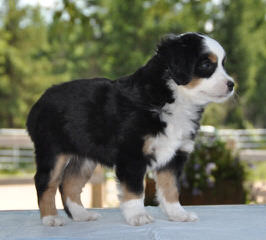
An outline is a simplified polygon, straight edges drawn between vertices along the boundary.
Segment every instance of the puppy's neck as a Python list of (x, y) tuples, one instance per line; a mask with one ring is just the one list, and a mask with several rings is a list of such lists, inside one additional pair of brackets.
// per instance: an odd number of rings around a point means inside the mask
[(142, 95), (143, 99), (145, 99), (145, 104), (153, 106), (161, 107), (168, 103), (172, 103), (174, 101), (172, 91), (167, 84), (167, 80), (165, 78), (165, 72), (166, 68), (164, 64), (156, 54), (150, 59), (146, 65), (139, 69), (129, 77), (132, 85), (130, 86), (135, 87), (139, 90)]
[(166, 65), (161, 60), (159, 56), (158, 55), (154, 55), (146, 64), (146, 65), (139, 69), (134, 75), (137, 76), (141, 76), (143, 77), (142, 82), (143, 80), (147, 82), (152, 81), (159, 81), (161, 82), (164, 77), (166, 70)]
[(186, 91), (182, 86), (177, 85), (174, 81), (174, 80), (169, 79), (168, 82), (169, 89), (171, 89), (173, 93), (174, 102), (169, 104), (165, 104), (165, 105), (162, 112), (164, 114), (168, 114), (175, 118), (179, 118), (181, 117), (185, 119), (190, 119), (188, 120), (192, 121), (198, 125), (204, 110), (205, 105), (198, 104)]

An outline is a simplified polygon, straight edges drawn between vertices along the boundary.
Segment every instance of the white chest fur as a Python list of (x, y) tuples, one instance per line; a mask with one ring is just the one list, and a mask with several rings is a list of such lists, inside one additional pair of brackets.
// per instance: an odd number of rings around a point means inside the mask
[(177, 150), (182, 150), (188, 152), (192, 152), (194, 148), (194, 141), (191, 137), (191, 134), (196, 132), (196, 124), (192, 121), (198, 119), (198, 106), (192, 103), (182, 95), (182, 90), (177, 88), (175, 83), (174, 86), (176, 88), (175, 97), (175, 103), (167, 104), (163, 107), (163, 111), (160, 117), (162, 121), (166, 122), (166, 127), (164, 133), (161, 133), (154, 137), (149, 137), (145, 143), (147, 144), (145, 149), (147, 153), (149, 153), (153, 155), (155, 159), (151, 168), (157, 168), (165, 166), (170, 160), (174, 157)]

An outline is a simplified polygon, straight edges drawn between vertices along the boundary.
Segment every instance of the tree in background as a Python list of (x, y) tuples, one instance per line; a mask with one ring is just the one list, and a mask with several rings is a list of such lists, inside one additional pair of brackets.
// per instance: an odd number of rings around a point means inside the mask
[[(205, 12), (205, 7), (208, 1), (173, 1), (155, 0), (145, 1), (139, 0), (125, 1), (121, 0), (111, 1), (107, 0), (91, 1), (84, 1), (83, 7), (79, 7), (72, 1), (68, 0), (64, 0), (64, 8), (55, 14), (55, 20), (52, 24), (52, 34), (53, 38), (57, 35), (62, 36), (62, 29), (67, 30), (69, 37), (68, 41), (75, 39), (71, 44), (73, 50), (68, 57), (74, 56), (76, 52), (82, 54), (76, 58), (74, 73), (74, 77), (86, 76), (103, 75), (113, 79), (132, 72), (145, 63), (150, 56), (155, 53), (156, 45), (161, 37), (168, 33), (180, 33), (186, 31), (203, 31), (205, 22), (208, 16)], [(67, 20), (62, 17), (65, 14), (69, 15)], [(67, 51), (67, 44), (65, 41), (65, 49)], [(61, 25), (63, 27), (56, 27)], [(65, 26), (72, 26), (69, 28)]]
[(248, 82), (248, 89), (245, 93), (245, 103), (244, 110), (245, 116), (253, 125), (257, 127), (266, 128), (266, 108), (264, 107), (266, 98), (266, 36), (266, 1), (257, 0), (249, 2), (249, 7), (247, 11), (247, 18), (249, 23), (249, 27), (246, 31), (246, 34), (250, 36), (250, 40), (247, 44), (247, 46), (250, 50), (252, 63), (251, 61), (250, 65), (250, 69), (251, 73)]
[(24, 127), (25, 118), (32, 104), (49, 85), (73, 79), (103, 76), (113, 79), (131, 73), (146, 62), (154, 52), (159, 39), (167, 33), (180, 33), (189, 31), (206, 32), (220, 41), (227, 51), (228, 59), (227, 67), (229, 72), (236, 80), (238, 84), (237, 90), (239, 97), (223, 105), (210, 105), (204, 116), (203, 123), (218, 126), (236, 127), (259, 126), (265, 126), (265, 111), (259, 107), (264, 103), (266, 87), (264, 76), (266, 55), (265, 50), (265, 16), (266, 2), (262, 0), (235, 0), (219, 1), (205, 0), (201, 1), (193, 0), (148, 0), (144, 1), (138, 0), (127, 1), (123, 0), (88, 0), (84, 1), (62, 0), (63, 8), (55, 11), (52, 22), (44, 21), (40, 13), (41, 7), (18, 8), (18, 1), (5, 0), (0, 21), (0, 32), (1, 36), (0, 43), (0, 127)]
[[(266, 69), (266, 62), (262, 61), (266, 51), (266, 37), (265, 33), (266, 21), (266, 2), (259, 0), (250, 1), (248, 0), (226, 0), (214, 7), (214, 14), (212, 19), (214, 26), (214, 30), (211, 34), (222, 43), (227, 52), (228, 60), (226, 67), (236, 81), (237, 85), (236, 96), (226, 103), (222, 105), (212, 105), (208, 108), (203, 121), (205, 123), (218, 126), (225, 125), (235, 128), (242, 128), (254, 126), (262, 127), (266, 127), (265, 114), (263, 109), (259, 109), (257, 103), (262, 104), (265, 100), (266, 85), (265, 85), (261, 75), (259, 77), (257, 72), (261, 69)], [(210, 117), (214, 111), (219, 118)], [(258, 86), (260, 86), (259, 92), (263, 94), (258, 95)]]
[(47, 42), (47, 31), (46, 26), (40, 14), (40, 8), (18, 8), (18, 1), (10, 0), (6, 0), (2, 9), (1, 20), (2, 25), (0, 29), (1, 38), (0, 43), (0, 100), (1, 104), (0, 111), (0, 127), (24, 127), (26, 117), (30, 107), (39, 96), (41, 91), (57, 81), (56, 76), (51, 74), (52, 65), (48, 58), (47, 53), (49, 46)]
[[(160, 38), (167, 33), (179, 33), (191, 31), (205, 32), (207, 23), (211, 22), (214, 29), (208, 33), (220, 41), (226, 49), (229, 61), (227, 65), (228, 71), (237, 80), (238, 86), (236, 97), (229, 102), (222, 105), (209, 105), (203, 120), (204, 124), (242, 128), (251, 126), (254, 121), (254, 115), (248, 107), (253, 102), (256, 84), (254, 78), (258, 69), (257, 61), (259, 52), (265, 51), (263, 37), (257, 37), (262, 34), (265, 23), (265, 2), (258, 0), (252, 2), (247, 0), (223, 1), (216, 4), (212, 1), (172, 1), (156, 0), (144, 1), (138, 0), (126, 1), (120, 0), (110, 1), (106, 0), (92, 1), (85, 1), (83, 7), (79, 8), (71, 0), (64, 0), (64, 9), (60, 12), (67, 12), (70, 17), (68, 22), (77, 27), (78, 42), (69, 44), (79, 47), (80, 51), (72, 51), (72, 53), (83, 52), (82, 57), (77, 57), (73, 66), (75, 70), (71, 71), (74, 78), (78, 77), (102, 75), (113, 79), (132, 72), (144, 63), (152, 55)], [(262, 120), (264, 115), (257, 111), (256, 116)], [(259, 45), (250, 45), (254, 41)], [(263, 94), (256, 99), (263, 99)]]

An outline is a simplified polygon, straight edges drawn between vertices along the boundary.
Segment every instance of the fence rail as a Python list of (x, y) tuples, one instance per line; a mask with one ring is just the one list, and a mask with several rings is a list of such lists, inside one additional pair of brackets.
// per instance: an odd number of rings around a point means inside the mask
[[(211, 126), (202, 126), (200, 130), (200, 137), (206, 138), (214, 136), (219, 136), (223, 140), (229, 142), (234, 145), (234, 147), (240, 150), (241, 159), (246, 160), (248, 159), (253, 161), (257, 161), (266, 160), (266, 129), (220, 129), (218, 130)], [(17, 166), (22, 163), (30, 164), (31, 162), (33, 165), (34, 159), (33, 144), (27, 133), (25, 129), (0, 129), (0, 167), (4, 165), (7, 166)]]
[(18, 164), (33, 164), (34, 153), (33, 150), (33, 144), (27, 133), (25, 129), (0, 129), (0, 167), (10, 168), (11, 167), (16, 167), (20, 165)]
[[(24, 168), (25, 166), (32, 168), (34, 163), (34, 157), (33, 144), (30, 138), (27, 133), (24, 129), (0, 129), (0, 168), (6, 168), (15, 169), (22, 166), (22, 164)], [(103, 202), (104, 182), (105, 178), (103, 169), (99, 166), (97, 166), (89, 182), (92, 184), (92, 207), (102, 207)], [(32, 183), (33, 179), (19, 179), (19, 181), (16, 179), (11, 179), (0, 179), (0, 184), (19, 184)]]
[(225, 141), (229, 141), (234, 143), (236, 148), (239, 149), (266, 149), (266, 129), (216, 129), (212, 126), (202, 126), (200, 130), (201, 133), (205, 136), (212, 136), (216, 135), (220, 137), (221, 139)]

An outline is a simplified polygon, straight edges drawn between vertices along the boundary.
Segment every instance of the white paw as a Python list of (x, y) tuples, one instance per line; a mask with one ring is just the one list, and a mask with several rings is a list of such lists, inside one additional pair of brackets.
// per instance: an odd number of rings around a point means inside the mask
[(198, 220), (198, 219), (197, 215), (193, 212), (188, 212), (183, 208), (179, 202), (170, 203), (161, 198), (161, 205), (160, 205), (162, 209), (166, 214), (171, 221), (186, 222), (190, 222)]
[(73, 216), (73, 220), (76, 221), (93, 221), (98, 219), (101, 215), (97, 213), (92, 211), (88, 211), (84, 209), (84, 211), (79, 213), (79, 215), (77, 215)]
[(100, 216), (101, 215), (97, 213), (92, 211), (87, 211), (84, 207), (80, 205), (75, 202), (72, 202), (68, 197), (66, 203), (74, 221), (92, 221), (98, 219)]
[(145, 213), (138, 214), (130, 217), (126, 219), (127, 223), (134, 226), (140, 226), (146, 224), (148, 224), (154, 221), (154, 220), (149, 214), (145, 212)]
[(198, 216), (193, 212), (188, 212), (184, 210), (183, 211), (179, 211), (174, 214), (169, 214), (169, 220), (173, 221), (184, 222), (191, 222), (196, 221), (198, 220)]
[(144, 207), (143, 198), (139, 199), (134, 199), (121, 203), (121, 205), (120, 205), (123, 215), (125, 218), (127, 223), (134, 226), (139, 226), (153, 222), (153, 218), (146, 212)]
[(66, 222), (65, 218), (62, 217), (57, 215), (52, 216), (50, 215), (51, 216), (46, 216), (42, 218), (42, 223), (47, 226), (62, 226), (66, 224)]

